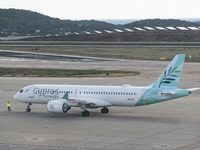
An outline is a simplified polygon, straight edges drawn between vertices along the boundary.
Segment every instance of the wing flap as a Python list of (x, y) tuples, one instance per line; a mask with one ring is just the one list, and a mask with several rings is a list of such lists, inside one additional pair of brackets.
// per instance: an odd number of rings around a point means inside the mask
[(68, 101), (72, 103), (75, 103), (79, 105), (86, 105), (90, 107), (101, 107), (110, 106), (113, 105), (108, 102), (100, 99), (92, 98), (87, 98), (73, 97), (69, 97)]

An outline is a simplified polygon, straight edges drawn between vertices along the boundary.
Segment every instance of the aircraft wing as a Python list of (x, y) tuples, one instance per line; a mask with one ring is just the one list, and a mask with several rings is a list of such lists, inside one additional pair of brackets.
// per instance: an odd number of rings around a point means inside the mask
[(95, 108), (102, 107), (111, 106), (112, 104), (106, 101), (99, 99), (94, 98), (90, 98), (74, 97), (68, 97), (67, 101), (71, 103), (74, 103), (78, 105), (78, 106), (82, 106), (84, 105), (88, 108)]

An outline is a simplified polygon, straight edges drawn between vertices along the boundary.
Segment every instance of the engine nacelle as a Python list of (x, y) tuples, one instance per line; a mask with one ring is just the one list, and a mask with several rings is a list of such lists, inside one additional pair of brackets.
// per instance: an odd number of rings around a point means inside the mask
[(53, 113), (66, 113), (70, 108), (66, 102), (66, 100), (58, 99), (60, 100), (52, 100), (47, 103), (47, 111)]

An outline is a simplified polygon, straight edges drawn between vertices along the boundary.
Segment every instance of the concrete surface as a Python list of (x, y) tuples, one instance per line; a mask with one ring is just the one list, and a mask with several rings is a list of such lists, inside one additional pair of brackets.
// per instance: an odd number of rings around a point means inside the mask
[[(110, 107), (110, 114), (101, 114), (99, 109), (90, 110), (91, 116), (85, 118), (81, 117), (81, 110), (78, 108), (73, 108), (66, 114), (51, 114), (46, 111), (46, 105), (31, 105), (32, 113), (25, 113), (26, 105), (16, 102), (13, 98), (14, 94), (22, 88), (27, 85), (39, 83), (60, 84), (70, 84), (119, 85), (128, 83), (134, 85), (148, 85), (154, 82), (160, 75), (169, 62), (132, 61), (130, 60), (118, 60), (107, 62), (74, 62), (48, 61), (28, 59), (11, 58), (0, 57), (0, 67), (4, 66), (9, 67), (30, 67), (49, 68), (86, 69), (90, 68), (95, 69), (115, 69), (140, 71), (140, 75), (131, 77), (109, 78), (24, 78), (0, 77), (0, 149), (33, 150), (39, 149), (44, 150), (50, 149), (85, 150), (122, 150), (146, 150), (167, 149), (186, 150), (191, 149), (196, 150), (200, 149), (200, 91), (196, 91), (190, 96), (162, 103), (141, 107)], [(200, 64), (194, 63), (187, 63), (184, 65), (179, 88), (185, 88), (200, 87)], [(12, 112), (8, 112), (6, 106), (7, 101), (10, 101)]]

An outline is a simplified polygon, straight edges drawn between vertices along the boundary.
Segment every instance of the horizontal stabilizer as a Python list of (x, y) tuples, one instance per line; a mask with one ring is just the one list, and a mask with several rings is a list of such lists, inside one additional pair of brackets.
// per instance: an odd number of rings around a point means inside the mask
[(175, 94), (175, 92), (161, 91), (162, 92), (158, 92), (158, 95), (163, 97), (170, 96), (174, 96)]
[(193, 88), (189, 89), (186, 90), (190, 91), (193, 91), (200, 90), (200, 88)]
[(193, 88), (189, 89), (185, 89), (192, 92), (193, 91), (200, 90), (200, 88)]

